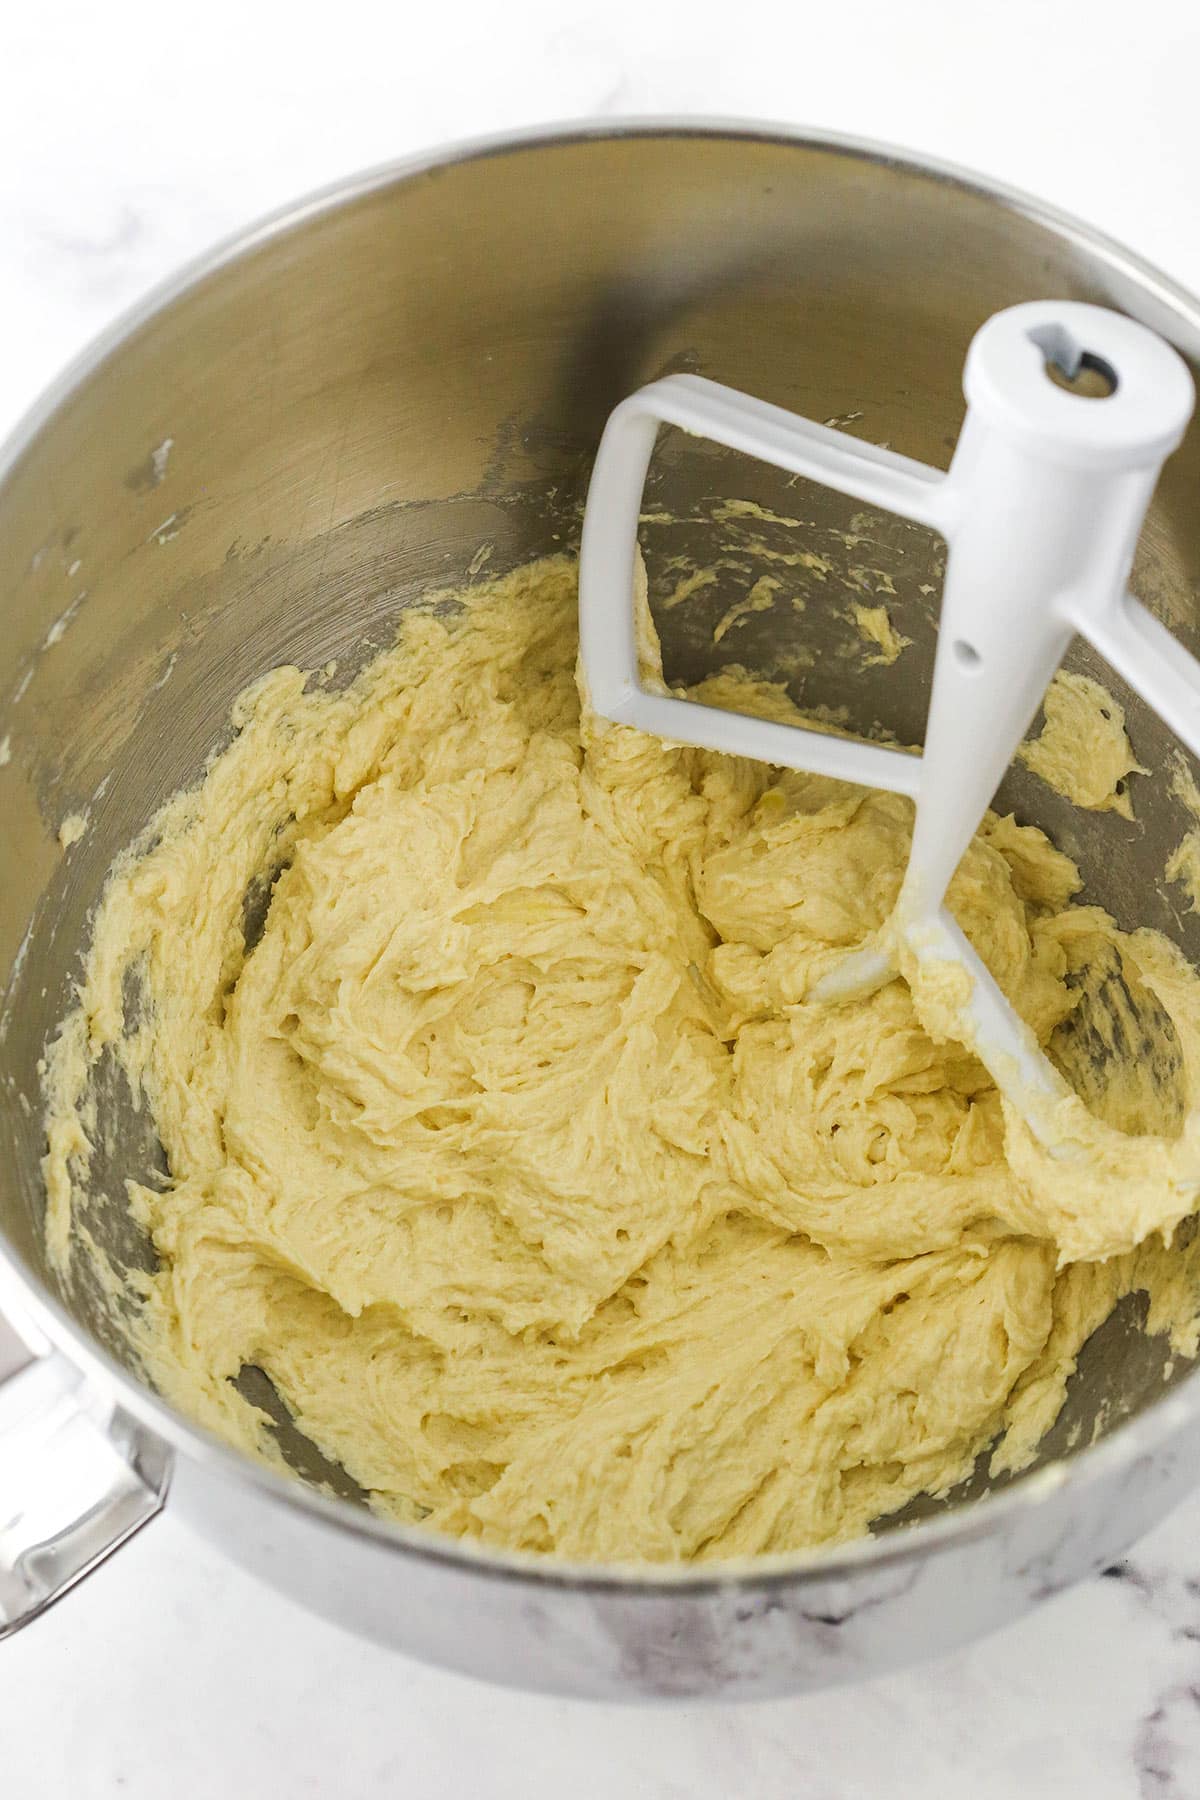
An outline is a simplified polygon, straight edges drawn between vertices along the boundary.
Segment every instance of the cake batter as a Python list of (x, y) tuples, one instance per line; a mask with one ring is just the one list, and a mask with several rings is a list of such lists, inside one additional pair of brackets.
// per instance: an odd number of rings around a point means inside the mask
[[(117, 865), (98, 911), (79, 1002), (48, 1057), (48, 1242), (59, 1267), (94, 1254), (73, 1225), (99, 1131), (90, 1077), (108, 1049), (152, 1110), (171, 1173), (129, 1191), (161, 1261), (138, 1285), (137, 1346), (149, 1377), (180, 1408), (254, 1455), (281, 1460), (270, 1421), (234, 1384), (248, 1366), (265, 1370), (301, 1430), (389, 1516), (488, 1544), (587, 1560), (709, 1560), (849, 1539), (920, 1493), (949, 1490), (991, 1445), (993, 1468), (1021, 1466), (1058, 1412), (1078, 1348), (1127, 1289), (1150, 1288), (1151, 1324), (1194, 1352), (1192, 1269), (1162, 1239), (1196, 1202), (1186, 1172), (1200, 1163), (1190, 1104), (1155, 1107), (1179, 1069), (1189, 1103), (1200, 1045), (1200, 985), (1170, 944), (1071, 903), (1078, 874), (1039, 831), (989, 816), (950, 890), (957, 916), (1024, 1017), (1047, 1042), (1079, 1003), (1078, 970), (1102, 955), (1165, 1008), (1163, 1041), (1142, 1048), (1141, 1139), (1123, 1138), (1100, 1090), (1072, 1118), (1079, 1158), (1054, 1164), (1003, 1107), (981, 1066), (939, 1032), (938, 1001), (897, 982), (841, 1008), (804, 1002), (813, 979), (887, 920), (908, 854), (908, 801), (668, 744), (582, 714), (575, 679), (575, 566), (563, 557), (532, 565), (446, 607), (407, 614), (397, 645), (340, 693), (280, 668), (240, 697), (232, 744)], [(760, 684), (739, 701), (787, 717), (784, 690)]]

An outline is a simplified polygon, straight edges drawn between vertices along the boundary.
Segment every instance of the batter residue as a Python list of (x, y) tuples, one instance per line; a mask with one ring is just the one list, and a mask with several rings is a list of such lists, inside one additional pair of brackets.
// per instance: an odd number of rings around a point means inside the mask
[[(278, 1462), (275, 1435), (232, 1383), (249, 1364), (265, 1369), (303, 1431), (390, 1515), (489, 1543), (588, 1559), (712, 1559), (849, 1538), (919, 1493), (948, 1490), (991, 1444), (996, 1468), (1022, 1464), (1058, 1411), (1078, 1347), (1128, 1288), (1151, 1289), (1151, 1323), (1194, 1351), (1191, 1273), (1161, 1238), (1195, 1203), (1196, 1125), (1145, 1081), (1135, 1095), (1142, 1140), (1078, 1108), (1079, 1161), (1050, 1166), (967, 1053), (928, 1030), (904, 981), (841, 1008), (804, 1003), (814, 977), (885, 922), (907, 857), (907, 801), (665, 744), (581, 714), (575, 679), (575, 568), (558, 558), (492, 583), (455, 610), (410, 613), (396, 647), (338, 693), (281, 668), (240, 698), (233, 743), (117, 865), (99, 909), (79, 1004), (49, 1055), (48, 1241), (61, 1268), (84, 1254), (71, 1221), (98, 1131), (89, 1079), (107, 1048), (153, 1110), (171, 1175), (129, 1194), (161, 1261), (140, 1283), (138, 1349), (161, 1392), (228, 1439)], [(1072, 973), (1100, 953), (1161, 1005), (1187, 1102), (1194, 1091), (1200, 986), (1170, 945), (1073, 904), (1075, 867), (1036, 830), (989, 818), (950, 895), (962, 924), (1043, 1042), (1065, 1025), (1082, 989)], [(787, 714), (783, 689), (758, 686), (754, 709)]]
[(1045, 724), (1040, 734), (1020, 747), (1017, 754), (1033, 772), (1077, 805), (1093, 811), (1114, 811), (1131, 821), (1134, 815), (1126, 778), (1148, 773), (1135, 759), (1125, 728), (1124, 710), (1100, 684), (1083, 674), (1060, 671), (1052, 680), (1044, 701)]

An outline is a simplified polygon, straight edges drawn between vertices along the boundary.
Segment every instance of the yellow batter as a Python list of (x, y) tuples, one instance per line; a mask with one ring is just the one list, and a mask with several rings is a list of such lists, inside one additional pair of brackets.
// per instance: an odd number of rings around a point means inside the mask
[[(117, 866), (99, 911), (79, 1004), (49, 1056), (48, 1240), (61, 1268), (85, 1253), (72, 1222), (99, 1131), (89, 1074), (110, 1045), (153, 1110), (172, 1178), (130, 1190), (162, 1262), (142, 1283), (138, 1348), (162, 1393), (229, 1440), (278, 1461), (275, 1435), (231, 1383), (248, 1364), (265, 1369), (304, 1432), (361, 1485), (381, 1512), (489, 1543), (588, 1559), (711, 1559), (846, 1539), (921, 1492), (947, 1490), (992, 1442), (994, 1467), (1020, 1466), (1058, 1411), (1079, 1345), (1125, 1290), (1150, 1286), (1153, 1324), (1193, 1351), (1194, 1271), (1158, 1237), (1196, 1204), (1197, 1122), (1150, 1079), (1099, 1119), (1075, 1102), (1062, 1121), (1079, 1155), (1055, 1164), (1010, 1117), (977, 1062), (935, 1037), (939, 999), (897, 982), (843, 1008), (804, 1003), (814, 977), (885, 922), (906, 860), (907, 801), (668, 745), (581, 715), (575, 682), (575, 569), (562, 558), (531, 566), (474, 594), (463, 610), (410, 614), (398, 645), (341, 693), (282, 668), (239, 700), (234, 743)], [(1048, 1040), (1078, 1001), (1078, 971), (1103, 956), (1172, 1016), (1187, 1101), (1200, 1060), (1200, 984), (1166, 942), (1070, 904), (1077, 873), (1038, 831), (990, 817), (951, 890), (959, 918), (1028, 1021)], [(278, 871), (260, 943), (245, 953), (246, 892)], [(785, 715), (783, 690), (758, 686), (753, 706)]]
[(1085, 810), (1114, 811), (1131, 821), (1134, 815), (1127, 788), (1127, 776), (1148, 773), (1136, 760), (1126, 731), (1123, 709), (1101, 685), (1085, 675), (1060, 671), (1055, 675), (1045, 696), (1043, 729), (1036, 738), (1021, 745), (1016, 753), (1027, 766), (1056, 790)]

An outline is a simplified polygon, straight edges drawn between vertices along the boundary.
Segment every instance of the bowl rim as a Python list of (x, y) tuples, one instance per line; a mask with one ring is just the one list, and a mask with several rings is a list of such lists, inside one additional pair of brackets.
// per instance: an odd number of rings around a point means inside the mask
[[(731, 1559), (717, 1564), (576, 1563), (533, 1553), (496, 1549), (391, 1521), (314, 1489), (231, 1447), (145, 1387), (94, 1341), (6, 1244), (0, 1239), (0, 1311), (37, 1354), (43, 1338), (128, 1418), (192, 1461), (334, 1531), (377, 1542), (382, 1549), (495, 1580), (645, 1599), (809, 1586), (907, 1562), (973, 1541), (1065, 1489), (1082, 1492), (1149, 1454), (1200, 1413), (1200, 1368), (1085, 1450), (1016, 1479), (1009, 1487), (893, 1530), (827, 1547)], [(223, 269), (307, 224), (433, 171), (529, 151), (660, 137), (762, 143), (872, 163), (974, 195), (1041, 226), (1119, 273), (1200, 336), (1200, 298), (1125, 246), (1070, 214), (1023, 191), (949, 161), (861, 136), (776, 122), (709, 115), (672, 114), (564, 120), (453, 141), (349, 175), (283, 205), (227, 236), (154, 286), (84, 347), (26, 410), (0, 444), (0, 488), (8, 482), (43, 431), (96, 373), (145, 327)]]

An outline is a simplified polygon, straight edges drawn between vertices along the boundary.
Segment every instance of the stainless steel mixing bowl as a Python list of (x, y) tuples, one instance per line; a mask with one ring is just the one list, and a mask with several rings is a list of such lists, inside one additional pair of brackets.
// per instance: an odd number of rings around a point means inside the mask
[[(130, 1371), (120, 1328), (92, 1289), (58, 1294), (42, 1255), (38, 1057), (69, 1001), (89, 917), (111, 858), (224, 739), (231, 700), (248, 679), (282, 661), (352, 667), (389, 636), (399, 607), (431, 584), (463, 583), (573, 542), (591, 454), (607, 410), (628, 390), (670, 369), (692, 369), (943, 466), (961, 421), (960, 369), (969, 338), (988, 313), (1025, 298), (1071, 296), (1121, 308), (1200, 356), (1200, 306), (1123, 251), (1035, 203), (950, 170), (858, 143), (775, 131), (668, 123), (527, 137), (449, 152), (349, 183), (274, 220), (197, 266), (90, 351), (16, 433), (0, 472), (0, 738), (5, 857), (0, 902), (0, 965), (8, 974), (0, 1050), (0, 1298), (27, 1346), (0, 1353), (0, 1623), (14, 1630), (169, 1499), (172, 1507), (257, 1573), (351, 1627), (416, 1654), (505, 1682), (592, 1695), (770, 1695), (855, 1678), (967, 1640), (1113, 1560), (1192, 1483), (1200, 1466), (1200, 1384), (1125, 1304), (1089, 1345), (1039, 1469), (989, 1494), (985, 1469), (947, 1502), (917, 1504), (866, 1541), (829, 1553), (706, 1573), (579, 1570), (489, 1554), (381, 1524), (355, 1503), (353, 1484), (297, 1437), (262, 1373), (245, 1371), (308, 1486), (255, 1467), (172, 1413)], [(665, 439), (649, 491), (646, 546), (655, 601), (722, 545), (724, 582), (661, 614), (668, 671), (684, 678), (733, 659), (784, 675), (805, 703), (836, 706), (861, 727), (919, 742), (935, 621), (939, 544), (895, 519), (847, 515), (843, 502), (692, 442)], [(1093, 896), (1127, 922), (1157, 924), (1200, 960), (1200, 920), (1176, 907), (1162, 865), (1188, 823), (1169, 790), (1165, 731), (1126, 694), (1137, 753), (1160, 778), (1138, 784), (1138, 822), (1076, 812), (1027, 775), (1004, 798), (1078, 855)], [(1194, 430), (1155, 497), (1133, 585), (1196, 650), (1200, 437)], [(786, 526), (721, 514), (722, 494), (800, 520), (832, 570), (802, 617), (784, 602), (712, 640), (716, 618), (797, 538)], [(89, 1223), (119, 1264), (152, 1257), (122, 1207), (122, 1176), (153, 1166), (160, 1149), (114, 1077), (105, 1110), (120, 1127), (98, 1163)], [(862, 668), (844, 602), (881, 594), (913, 646), (896, 670)], [(87, 832), (64, 854), (57, 826), (82, 810)], [(1087, 1035), (1058, 1045), (1064, 1061), (1088, 1055)]]

